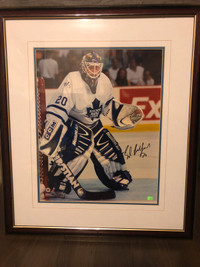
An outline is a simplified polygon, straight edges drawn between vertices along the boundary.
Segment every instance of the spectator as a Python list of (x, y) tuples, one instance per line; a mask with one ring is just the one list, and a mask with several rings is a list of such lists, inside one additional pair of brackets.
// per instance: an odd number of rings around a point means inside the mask
[(127, 78), (131, 83), (131, 85), (143, 85), (144, 83), (143, 77), (144, 69), (142, 66), (137, 66), (136, 61), (133, 57), (130, 62), (130, 65), (127, 69)]
[(113, 58), (112, 62), (112, 66), (113, 67), (109, 68), (109, 74), (111, 78), (111, 79), (115, 80), (117, 76), (117, 73), (119, 69), (119, 60), (117, 58)]
[(80, 68), (79, 67), (80, 61), (78, 52), (71, 50), (68, 54), (66, 58), (64, 72), (65, 70), (65, 77), (69, 72), (76, 71)]
[(104, 69), (102, 72), (109, 78), (112, 85), (113, 87), (115, 85), (115, 81), (110, 77), (110, 74), (108, 69)]
[(131, 84), (129, 80), (127, 78), (127, 72), (125, 68), (120, 68), (117, 74), (117, 78), (116, 78), (114, 86), (130, 86)]
[(102, 54), (103, 62), (104, 69), (109, 69), (112, 65), (112, 61), (110, 53), (110, 50), (102, 50)]
[(58, 68), (58, 64), (56, 60), (54, 59), (53, 58), (53, 52), (51, 51), (45, 51), (45, 58), (40, 60), (38, 64), (38, 66), (39, 76), (44, 78), (45, 82), (45, 87), (48, 88), (55, 88), (58, 86), (57, 82)]
[(153, 79), (149, 70), (145, 70), (144, 75), (144, 79), (145, 85), (152, 86), (150, 85), (154, 85), (154, 79)]

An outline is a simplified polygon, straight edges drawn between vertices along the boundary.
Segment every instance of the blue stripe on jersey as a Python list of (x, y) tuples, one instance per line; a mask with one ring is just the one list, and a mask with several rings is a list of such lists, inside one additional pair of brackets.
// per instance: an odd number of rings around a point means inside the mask
[(66, 116), (69, 116), (67, 111), (65, 111), (67, 110), (63, 108), (54, 104), (50, 104), (52, 105), (48, 105), (47, 108), (47, 109), (52, 107), (55, 108), (59, 109), (65, 113), (68, 115)]
[(115, 98), (113, 96), (112, 98), (108, 100), (105, 104), (105, 107), (108, 106), (110, 102)]
[(64, 125), (66, 123), (64, 119), (60, 116), (57, 114), (53, 112), (47, 111), (46, 114), (54, 115), (56, 117), (60, 119), (63, 123)]

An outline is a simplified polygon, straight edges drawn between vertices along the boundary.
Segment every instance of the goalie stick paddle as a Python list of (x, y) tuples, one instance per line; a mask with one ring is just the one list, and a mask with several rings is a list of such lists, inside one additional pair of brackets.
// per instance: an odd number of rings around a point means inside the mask
[(115, 191), (110, 189), (109, 190), (101, 191), (92, 192), (94, 191), (88, 191), (82, 188), (82, 189), (84, 192), (84, 194), (80, 196), (78, 192), (75, 190), (76, 193), (81, 199), (86, 200), (104, 200), (111, 199), (115, 198)]
[(64, 181), (69, 181), (73, 189), (79, 198), (83, 200), (102, 200), (111, 199), (115, 198), (115, 191), (110, 189), (103, 191), (89, 191), (85, 190), (74, 176), (69, 168), (63, 161), (61, 157), (57, 154), (57, 155), (54, 159), (58, 167), (60, 167), (62, 172), (63, 173), (65, 177), (63, 180)]

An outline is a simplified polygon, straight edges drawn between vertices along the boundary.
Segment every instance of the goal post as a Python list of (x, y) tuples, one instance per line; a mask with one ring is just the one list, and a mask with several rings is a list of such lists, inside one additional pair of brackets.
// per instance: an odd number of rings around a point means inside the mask
[[(42, 136), (44, 129), (45, 120), (46, 116), (46, 105), (45, 86), (45, 82), (43, 78), (38, 78), (37, 81), (37, 117), (38, 135), (38, 139)], [(39, 177), (40, 183), (45, 185), (45, 187), (48, 187), (48, 157), (40, 152), (41, 151), (38, 151), (39, 169)]]

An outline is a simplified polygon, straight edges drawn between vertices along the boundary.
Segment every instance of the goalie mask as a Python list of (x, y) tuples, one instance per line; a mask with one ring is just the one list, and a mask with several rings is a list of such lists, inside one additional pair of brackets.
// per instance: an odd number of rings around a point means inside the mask
[(83, 79), (89, 86), (92, 92), (92, 93), (96, 93), (96, 88), (99, 76), (100, 76), (103, 66), (103, 64), (101, 58), (97, 53), (93, 52), (89, 53), (84, 56), (83, 57), (81, 63), (81, 69), (80, 71)]

